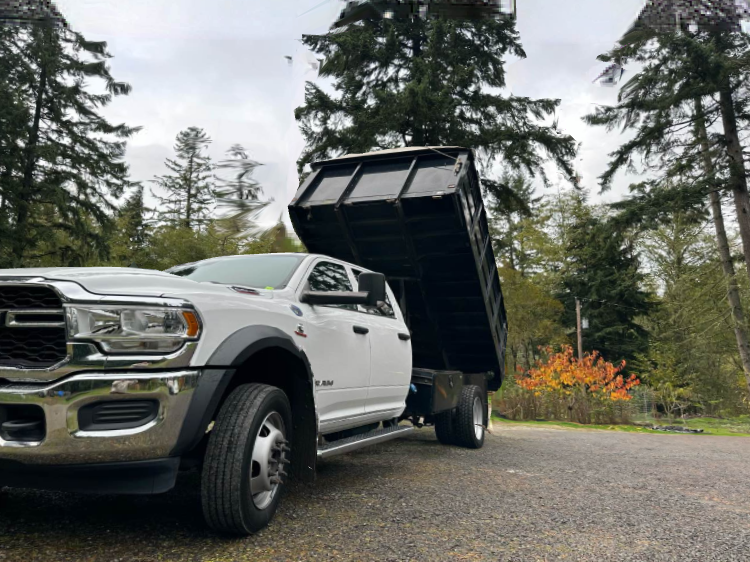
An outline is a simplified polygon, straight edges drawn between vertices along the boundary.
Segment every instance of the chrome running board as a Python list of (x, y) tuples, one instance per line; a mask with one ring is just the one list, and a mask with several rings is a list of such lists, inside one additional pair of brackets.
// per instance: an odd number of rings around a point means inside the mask
[(396, 426), (389, 428), (383, 428), (359, 435), (335, 441), (327, 444), (317, 450), (317, 459), (324, 459), (349, 452), (372, 445), (400, 437), (415, 430), (414, 426)]

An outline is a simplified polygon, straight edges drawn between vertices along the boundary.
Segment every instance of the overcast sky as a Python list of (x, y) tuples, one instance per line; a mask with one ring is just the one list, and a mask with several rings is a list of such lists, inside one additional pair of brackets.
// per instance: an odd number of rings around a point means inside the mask
[[(264, 0), (123, 0), (57, 0), (57, 5), (73, 27), (89, 39), (107, 41), (112, 55), (111, 65), (113, 76), (134, 86), (131, 95), (116, 99), (105, 111), (110, 120), (144, 127), (129, 143), (127, 157), (134, 180), (146, 181), (164, 172), (164, 159), (173, 155), (174, 138), (179, 131), (193, 125), (204, 128), (213, 140), (209, 153), (217, 161), (234, 142), (246, 146), (252, 158), (265, 164), (256, 175), (277, 203), (270, 214), (280, 215), (297, 187), (295, 162), (304, 144), (293, 120), (293, 109), (302, 104), (304, 82), (318, 77), (310, 63), (316, 60), (298, 41), (302, 33), (325, 33), (343, 6), (342, 0)], [(612, 191), (598, 197), (597, 176), (604, 171), (608, 154), (622, 141), (621, 135), (587, 127), (580, 119), (598, 104), (614, 104), (618, 90), (591, 83), (604, 66), (595, 56), (610, 49), (635, 18), (644, 0), (518, 0), (518, 26), (528, 59), (508, 62), (508, 89), (516, 95), (562, 99), (559, 124), (582, 145), (577, 166), (585, 186), (602, 201), (621, 199), (633, 177), (619, 176)], [(293, 56), (291, 65), (284, 56)]]

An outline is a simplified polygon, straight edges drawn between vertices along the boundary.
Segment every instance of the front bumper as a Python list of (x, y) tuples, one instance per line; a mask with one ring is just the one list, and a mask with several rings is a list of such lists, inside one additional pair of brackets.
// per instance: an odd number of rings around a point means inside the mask
[(0, 461), (0, 486), (35, 489), (100, 494), (149, 495), (167, 492), (174, 487), (180, 464), (180, 458), (170, 458), (141, 461), (54, 466), (46, 465), (25, 465), (8, 461)]
[[(32, 384), (0, 384), (0, 406), (35, 405), (41, 407), (44, 413), (46, 432), (45, 437), (39, 442), (5, 441), (0, 436), (0, 474), (4, 462), (21, 463), (28, 465), (76, 465), (94, 463), (116, 463), (168, 458), (177, 443), (201, 374), (197, 369), (155, 373), (133, 372), (105, 373), (89, 372), (72, 376), (64, 380), (44, 385)], [(82, 407), (95, 402), (135, 399), (158, 400), (158, 413), (154, 419), (142, 426), (136, 428), (101, 431), (84, 431), (79, 428), (78, 412)]]

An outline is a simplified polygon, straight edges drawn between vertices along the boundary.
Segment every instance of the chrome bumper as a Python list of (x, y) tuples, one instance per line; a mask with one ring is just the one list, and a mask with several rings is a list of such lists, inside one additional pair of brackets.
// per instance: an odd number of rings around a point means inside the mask
[[(176, 443), (200, 376), (200, 370), (187, 370), (164, 373), (88, 373), (76, 375), (62, 381), (45, 385), (0, 384), (0, 405), (38, 405), (44, 410), (47, 436), (40, 442), (5, 441), (0, 437), (0, 460), (11, 460), (29, 464), (54, 465), (147, 460), (168, 457)], [(102, 400), (120, 400), (133, 398), (158, 400), (159, 406), (158, 417), (144, 425), (133, 429), (101, 431), (82, 431), (78, 426), (78, 410), (85, 405)]]
[(141, 369), (178, 369), (188, 367), (197, 347), (199, 342), (186, 342), (180, 349), (173, 353), (159, 356), (151, 355), (106, 355), (101, 353), (94, 344), (82, 342), (67, 343), (68, 357), (56, 365), (46, 368), (17, 368), (0, 365), (0, 379), (21, 383), (42, 382), (57, 380), (71, 374), (80, 372), (136, 368)]

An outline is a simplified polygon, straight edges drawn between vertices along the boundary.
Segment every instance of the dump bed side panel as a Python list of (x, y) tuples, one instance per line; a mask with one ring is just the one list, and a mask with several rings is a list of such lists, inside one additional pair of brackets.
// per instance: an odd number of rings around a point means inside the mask
[(407, 318), (412, 334), (413, 364), (422, 368), (471, 372), (493, 372), (490, 389), (499, 389), (503, 376), (507, 324), (501, 289), (472, 151), (458, 148), (434, 150), (424, 148), (402, 152), (374, 153), (319, 163), (288, 208), (295, 230), (310, 252), (329, 255), (385, 274)]

